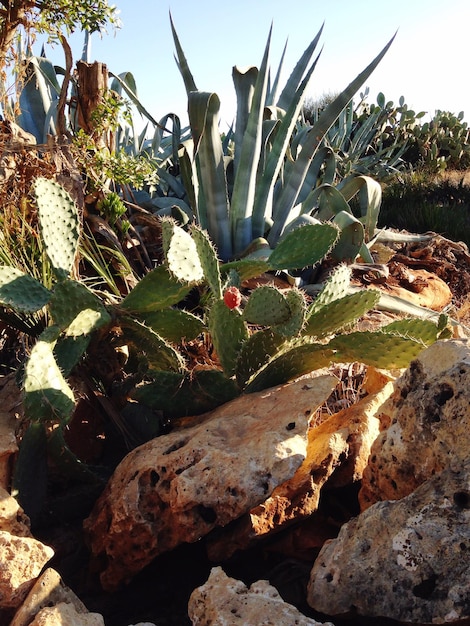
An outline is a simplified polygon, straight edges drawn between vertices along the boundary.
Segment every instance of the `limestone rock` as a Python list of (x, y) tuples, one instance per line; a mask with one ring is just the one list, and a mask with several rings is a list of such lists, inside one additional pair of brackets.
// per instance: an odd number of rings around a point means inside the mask
[(333, 377), (328, 376), (329, 383), (325, 385), (313, 376), (283, 386), (240, 397), (208, 414), (201, 423), (157, 438), (131, 451), (119, 465), (85, 524), (89, 536), (93, 554), (104, 558), (107, 567), (101, 576), (102, 585), (109, 590), (129, 579), (162, 552), (169, 550), (184, 542), (194, 542), (216, 527), (225, 525), (266, 499), (278, 485), (292, 476), (306, 456), (308, 420), (311, 414), (326, 398), (334, 385)]
[(104, 621), (101, 615), (94, 613), (82, 613), (77, 611), (75, 606), (64, 602), (51, 607), (46, 607), (40, 610), (29, 626), (64, 626), (65, 624), (68, 626), (104, 626)]
[(16, 608), (22, 603), (44, 566), (54, 555), (53, 549), (30, 537), (16, 537), (5, 531), (0, 531), (0, 608)]
[(29, 520), (15, 498), (14, 498), (0, 486), (0, 530), (9, 532), (11, 535), (27, 537), (31, 536)]
[(19, 608), (9, 626), (29, 626), (34, 618), (43, 608), (52, 606), (63, 603), (72, 605), (77, 613), (87, 613), (87, 609), (73, 591), (64, 585), (60, 576), (53, 568), (47, 568), (36, 581), (27, 596), (23, 603)]
[[(259, 581), (247, 588), (243, 582), (227, 576), (220, 567), (212, 568), (209, 578), (205, 584), (193, 591), (189, 601), (188, 614), (194, 626), (237, 626), (241, 624), (295, 624), (299, 626), (318, 626), (320, 623), (302, 614), (293, 606), (283, 601), (276, 589), (266, 581)], [(333, 626), (329, 621), (325, 626)]]
[(396, 389), (384, 410), (389, 416), (390, 426), (379, 435), (372, 447), (369, 465), (365, 470), (359, 498), (362, 510), (376, 501), (399, 499), (409, 494), (429, 477), (447, 467), (453, 459), (467, 459), (470, 440), (470, 404), (469, 400), (470, 378), (470, 341), (466, 339), (437, 342), (422, 352), (419, 356), (396, 382)]
[(304, 519), (317, 510), (321, 489), (325, 483), (332, 487), (340, 487), (359, 480), (368, 461), (371, 445), (378, 435), (380, 427), (380, 408), (393, 391), (393, 383), (383, 380), (381, 389), (367, 396), (354, 405), (335, 414), (318, 426), (309, 429), (307, 457), (292, 478), (275, 488), (271, 496), (251, 510), (234, 523), (212, 536), (208, 541), (208, 555), (214, 562), (229, 558), (237, 549), (245, 549), (256, 540), (278, 531), (287, 525)]
[(378, 502), (342, 527), (337, 538), (326, 543), (320, 552), (312, 570), (308, 590), (308, 602), (314, 609), (331, 616), (337, 616), (351, 612), (370, 617), (386, 617), (403, 622), (425, 624), (453, 623), (470, 618), (470, 459), (455, 463), (424, 483), (408, 496), (398, 501)]

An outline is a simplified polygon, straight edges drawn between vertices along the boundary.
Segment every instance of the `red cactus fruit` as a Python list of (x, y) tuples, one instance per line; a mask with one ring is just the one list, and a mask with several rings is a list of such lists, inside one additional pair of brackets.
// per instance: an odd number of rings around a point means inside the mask
[(241, 303), (241, 294), (238, 288), (234, 286), (231, 286), (226, 289), (223, 296), (224, 302), (228, 308), (233, 309), (238, 307)]

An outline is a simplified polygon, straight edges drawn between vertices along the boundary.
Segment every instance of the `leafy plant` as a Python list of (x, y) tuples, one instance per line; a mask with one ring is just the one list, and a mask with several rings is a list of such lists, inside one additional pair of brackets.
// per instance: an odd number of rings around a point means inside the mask
[[(235, 130), (224, 144), (218, 129), (219, 98), (216, 94), (198, 91), (175, 30), (172, 24), (179, 66), (186, 87), (192, 139), (184, 143), (180, 158), (181, 172), (192, 208), (202, 229), (207, 229), (222, 259), (226, 261), (240, 256), (253, 241), (266, 236), (273, 249), (288, 225), (292, 227), (308, 220), (313, 209), (330, 203), (331, 194), (325, 192), (320, 200), (319, 195), (311, 196), (321, 181), (332, 187), (336, 170), (333, 152), (321, 147), (324, 137), (355, 93), (376, 67), (390, 46), (391, 41), (363, 72), (327, 106), (313, 127), (298, 129), (298, 122), (307, 88), (318, 59), (313, 57), (321, 34), (321, 30), (310, 44), (296, 65), (283, 89), (279, 90), (280, 67), (270, 87), (269, 79), (269, 60), (270, 34), (259, 70), (253, 67), (246, 71), (234, 67), (233, 74), (237, 100), (237, 116)], [(354, 236), (363, 241), (364, 232), (360, 221), (355, 219)], [(347, 198), (343, 197), (343, 208), (348, 214), (348, 224), (354, 221), (352, 211), (346, 209)], [(330, 213), (337, 214), (338, 210), (331, 208)], [(336, 221), (342, 227), (342, 217)], [(335, 201), (341, 193), (337, 190)]]

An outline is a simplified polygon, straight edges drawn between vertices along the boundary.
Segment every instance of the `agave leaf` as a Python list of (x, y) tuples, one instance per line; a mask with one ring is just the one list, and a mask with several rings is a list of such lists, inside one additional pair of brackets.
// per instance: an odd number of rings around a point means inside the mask
[(247, 123), (243, 138), (240, 156), (236, 171), (231, 201), (230, 218), (232, 235), (235, 254), (240, 253), (249, 245), (253, 238), (252, 231), (252, 214), (256, 189), (256, 180), (259, 160), (261, 151), (262, 129), (263, 116), (267, 90), (269, 53), (271, 37), (270, 29), (261, 65), (258, 73)]
[[(284, 161), (291, 137), (303, 104), (306, 91), (317, 62), (318, 56), (308, 70), (306, 75), (297, 89), (293, 91), (292, 86), (294, 80), (288, 83), (289, 89), (282, 92), (289, 95), (289, 105), (278, 129), (271, 149), (267, 157), (263, 175), (258, 182), (253, 209), (252, 226), (252, 232), (253, 238), (263, 236), (264, 232), (266, 215), (271, 204), (273, 189)], [(282, 231), (275, 228), (269, 240), (272, 246)], [(320, 35), (320, 32), (307, 49), (310, 58)], [(296, 75), (295, 70), (291, 78)]]
[(176, 60), (181, 74), (183, 78), (188, 96), (191, 91), (197, 91), (197, 87), (188, 65), (187, 60), (185, 56), (178, 37), (175, 29), (172, 17), (170, 12), (170, 20), (173, 37), (177, 53), (177, 57)]
[(232, 257), (232, 243), (230, 230), (228, 190), (225, 172), (223, 149), (218, 124), (220, 101), (216, 94), (203, 92), (191, 92), (188, 97), (188, 111), (193, 137), (199, 185), (197, 200), (197, 210), (199, 222), (202, 228), (209, 231), (222, 259), (226, 260)]
[[(48, 117), (48, 113), (54, 101), (59, 100), (60, 89), (54, 67), (51, 62), (46, 59), (37, 57), (32, 57), (27, 60), (27, 77), (19, 99), (21, 113), (18, 119), (19, 125), (26, 131), (34, 135), (38, 143), (46, 143), (48, 133), (55, 134), (56, 130), (53, 119)], [(53, 124), (45, 126), (48, 119)]]
[(369, 176), (359, 176), (346, 180), (343, 185), (337, 186), (347, 202), (359, 192), (359, 199), (362, 218), (361, 221), (364, 225), (368, 240), (373, 238), (378, 219), (382, 196), (382, 190), (380, 184)]
[[(320, 39), (324, 27), (323, 23), (315, 37), (303, 53), (301, 57), (296, 64), (285, 85), (277, 102), (277, 106), (287, 111), (290, 108), (293, 94), (301, 87), (305, 73)], [(318, 55), (314, 65), (315, 66), (320, 55)]]
[(234, 135), (234, 165), (237, 169), (240, 158), (240, 154), (244, 135), (247, 126), (249, 114), (258, 75), (258, 68), (252, 66), (248, 68), (242, 69), (235, 65), (232, 71), (232, 77), (235, 89), (237, 106), (236, 115), (236, 121)]
[(361, 222), (348, 211), (339, 211), (331, 221), (338, 226), (341, 234), (332, 252), (332, 256), (339, 261), (346, 261), (353, 262), (356, 258), (362, 248), (364, 241), (364, 228)]
[(285, 56), (287, 49), (287, 40), (286, 40), (281, 57), (273, 84), (268, 86), (268, 92), (266, 100), (266, 106), (274, 106), (277, 101), (278, 103), (278, 97), (277, 92), (278, 92), (281, 75), (284, 63)]
[(159, 127), (160, 125), (147, 110), (142, 104), (138, 98), (135, 90), (136, 86), (133, 75), (129, 72), (125, 72), (118, 75), (109, 72), (109, 75), (114, 78), (112, 84), (114, 89), (120, 93), (123, 90), (141, 114), (151, 122), (155, 127)]
[(298, 197), (309, 168), (311, 161), (319, 147), (325, 135), (343, 110), (361, 86), (369, 77), (387, 52), (393, 41), (393, 37), (375, 59), (349, 84), (347, 88), (332, 101), (322, 113), (308, 134), (302, 150), (295, 161), (284, 183), (283, 189), (276, 198), (276, 204), (279, 208), (279, 218), (281, 222), (281, 232), (292, 209), (298, 201)]

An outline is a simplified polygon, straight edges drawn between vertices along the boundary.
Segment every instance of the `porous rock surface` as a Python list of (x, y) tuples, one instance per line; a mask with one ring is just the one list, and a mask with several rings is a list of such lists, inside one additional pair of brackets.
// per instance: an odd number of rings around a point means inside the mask
[(0, 530), (0, 608), (16, 608), (22, 603), (46, 563), (52, 558), (54, 550), (31, 537), (17, 537), (6, 531)]
[(104, 626), (104, 621), (101, 615), (94, 613), (84, 613), (78, 612), (74, 605), (69, 603), (60, 603), (54, 606), (41, 609), (30, 624), (30, 626)]
[(194, 542), (217, 526), (223, 526), (266, 499), (279, 484), (292, 477), (306, 456), (308, 423), (310, 415), (328, 396), (336, 382), (333, 376), (307, 377), (295, 382), (258, 393), (242, 396), (212, 412), (198, 424), (155, 439), (131, 451), (119, 465), (85, 524), (93, 554), (105, 560), (105, 568), (100, 577), (104, 589), (115, 588), (132, 577), (159, 554), (169, 550), (184, 542)]
[(306, 518), (317, 510), (322, 487), (327, 483), (332, 487), (341, 487), (360, 480), (369, 458), (371, 446), (378, 435), (381, 428), (380, 414), (382, 406), (393, 392), (393, 383), (384, 375), (367, 396), (352, 406), (333, 415), (318, 426), (309, 428), (308, 439), (307, 456), (292, 478), (275, 488), (271, 496), (228, 527), (208, 538), (208, 554), (212, 561), (220, 561), (230, 557), (236, 550), (247, 548), (257, 540), (278, 532), (288, 525)]
[[(266, 581), (257, 581), (248, 589), (243, 582), (229, 577), (225, 574), (221, 567), (217, 567), (212, 570), (206, 583), (193, 591), (188, 604), (188, 614), (194, 626), (237, 626), (242, 624), (285, 625), (310, 626), (320, 626), (319, 622), (302, 614), (293, 606), (283, 601), (276, 589)], [(333, 626), (329, 621), (324, 626)]]
[[(40, 611), (46, 607), (50, 608), (56, 605), (63, 604), (71, 604), (75, 613), (84, 614), (88, 612), (85, 606), (72, 590), (65, 586), (59, 574), (53, 568), (47, 568), (37, 579), (28, 594), (26, 598), (15, 614), (15, 615), (9, 626), (30, 626), (31, 622)], [(75, 622), (63, 622), (68, 625)], [(53, 619), (53, 613), (50, 618)]]
[(11, 496), (7, 491), (0, 486), (0, 530), (6, 531), (12, 535), (26, 537), (31, 537), (29, 519), (26, 515), (16, 499)]
[(334, 617), (352, 612), (371, 617), (385, 617), (408, 623), (431, 624), (454, 623), (470, 619), (470, 459), (463, 461), (456, 460), (451, 466), (426, 481), (411, 494), (401, 500), (378, 502), (342, 527), (337, 538), (326, 543), (321, 550), (312, 570), (308, 590), (308, 603), (315, 609)]
[(396, 382), (396, 388), (384, 410), (390, 424), (377, 438), (372, 447), (369, 464), (364, 471), (361, 490), (359, 495), (361, 510), (380, 500), (393, 500), (401, 498), (409, 494), (427, 479), (447, 467), (451, 461), (468, 459), (470, 436), (470, 339), (460, 339), (437, 342), (422, 352), (419, 356)]

